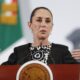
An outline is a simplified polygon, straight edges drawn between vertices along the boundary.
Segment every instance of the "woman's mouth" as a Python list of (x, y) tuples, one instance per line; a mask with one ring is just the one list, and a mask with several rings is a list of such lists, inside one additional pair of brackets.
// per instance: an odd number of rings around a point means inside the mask
[(46, 32), (46, 30), (40, 30), (41, 34), (45, 34)]

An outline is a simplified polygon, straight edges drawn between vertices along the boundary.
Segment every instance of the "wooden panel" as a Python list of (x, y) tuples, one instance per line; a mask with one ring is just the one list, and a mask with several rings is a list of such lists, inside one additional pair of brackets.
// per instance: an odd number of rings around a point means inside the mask
[[(64, 64), (60, 65), (57, 65), (53, 64), (55, 65), (51, 64), (49, 66), (51, 69), (53, 73), (53, 76), (54, 80), (80, 80), (79, 78), (80, 76), (80, 65), (72, 64), (66, 64), (62, 65)], [(16, 80), (16, 75), (18, 70), (20, 66), (19, 65), (16, 65), (12, 66), (0, 66), (0, 80)]]
[(2, 12), (10, 11), (15, 12), (17, 12), (18, 8), (17, 3), (7, 4), (3, 3), (2, 6)]
[(1, 23), (4, 24), (17, 24), (17, 16), (1, 16)]

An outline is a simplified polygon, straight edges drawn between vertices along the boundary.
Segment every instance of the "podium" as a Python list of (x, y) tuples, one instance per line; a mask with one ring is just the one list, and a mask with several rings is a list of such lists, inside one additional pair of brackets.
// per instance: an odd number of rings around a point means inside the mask
[[(57, 65), (54, 64), (50, 64), (49, 66), (51, 69), (53, 74), (53, 78), (55, 78), (52, 80), (80, 80), (80, 64), (55, 64)], [(8, 65), (4, 66), (0, 66), (0, 80), (16, 80), (16, 76), (17, 72), (20, 67), (20, 65)]]

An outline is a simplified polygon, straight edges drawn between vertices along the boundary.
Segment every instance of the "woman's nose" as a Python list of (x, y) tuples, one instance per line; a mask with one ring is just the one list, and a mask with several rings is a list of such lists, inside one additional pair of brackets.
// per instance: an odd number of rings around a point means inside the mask
[(41, 23), (41, 27), (46, 27), (46, 22), (43, 20)]

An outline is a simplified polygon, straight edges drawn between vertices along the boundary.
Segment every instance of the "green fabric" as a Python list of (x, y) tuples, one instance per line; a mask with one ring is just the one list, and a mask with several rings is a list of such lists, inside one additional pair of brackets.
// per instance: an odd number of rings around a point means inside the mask
[[(21, 24), (19, 12), (19, 7), (18, 9), (18, 15), (17, 20), (18, 18), (18, 23), (14, 25), (2, 24), (0, 24), (0, 52), (1, 52), (5, 49), (7, 48), (15, 42), (22, 37), (22, 33)], [(0, 0), (0, 1), (1, 1), (2, 0)], [(0, 2), (0, 4), (1, 4), (1, 3)], [(1, 9), (0, 8), (0, 10), (1, 10)]]

